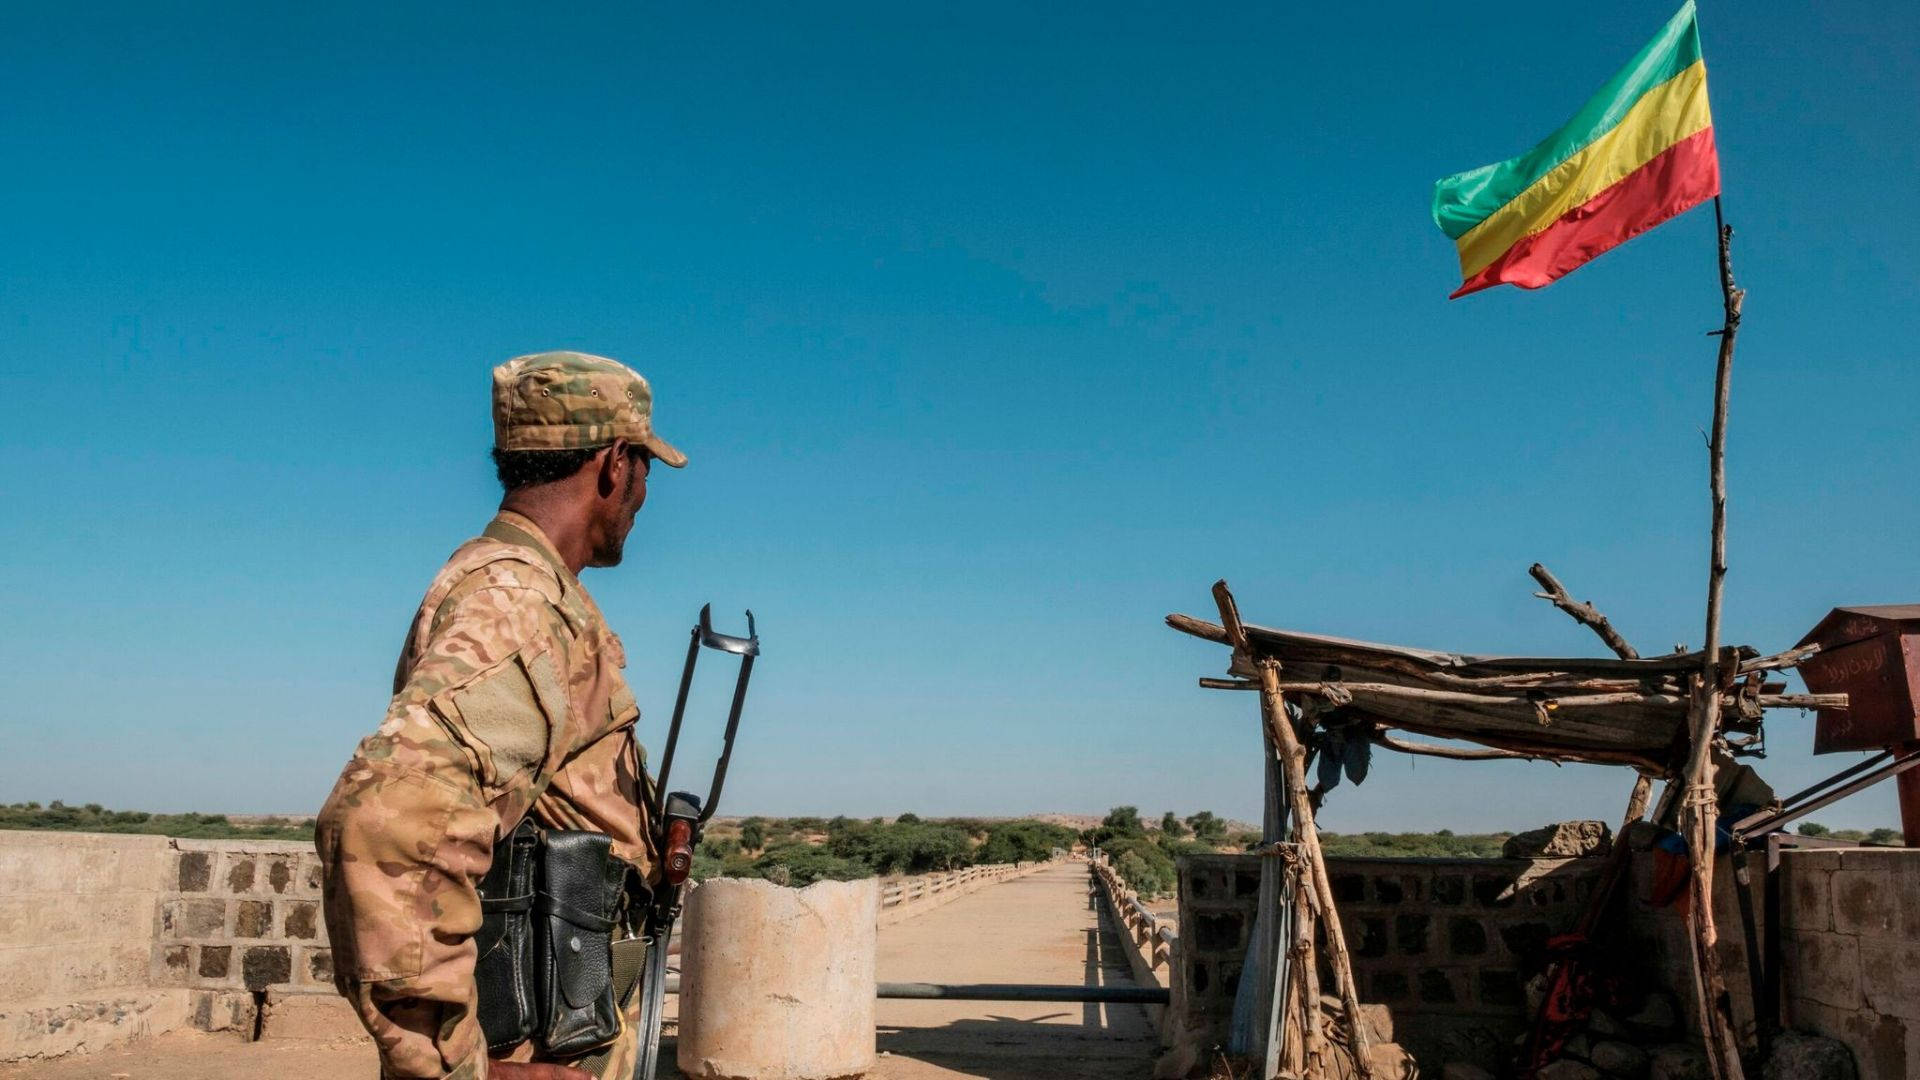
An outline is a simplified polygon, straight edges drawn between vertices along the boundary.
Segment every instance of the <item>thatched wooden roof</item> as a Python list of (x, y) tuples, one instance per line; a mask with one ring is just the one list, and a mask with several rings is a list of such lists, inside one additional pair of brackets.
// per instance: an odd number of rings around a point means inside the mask
[[(1294, 700), (1320, 700), (1341, 711), (1340, 718), (1542, 757), (1664, 768), (1687, 740), (1687, 678), (1702, 669), (1701, 653), (1680, 653), (1647, 659), (1481, 656), (1352, 640), (1246, 624), (1250, 650), (1281, 663), (1281, 678)], [(1174, 629), (1225, 645), (1229, 637), (1220, 625), (1178, 614), (1166, 619)], [(1247, 657), (1235, 656), (1229, 672), (1244, 678), (1254, 674)], [(1724, 649), (1725, 658), (1736, 662), (1758, 655), (1751, 648)]]

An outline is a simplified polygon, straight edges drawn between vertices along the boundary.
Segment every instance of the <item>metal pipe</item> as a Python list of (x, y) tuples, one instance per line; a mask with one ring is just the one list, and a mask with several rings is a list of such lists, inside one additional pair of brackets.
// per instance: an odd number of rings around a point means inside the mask
[[(876, 997), (880, 999), (921, 999), (999, 1001), (1074, 1002), (1157, 1005), (1170, 1005), (1170, 990), (1157, 987), (1101, 986), (1035, 984), (950, 984), (881, 982), (876, 984)], [(678, 995), (681, 991), (680, 975), (669, 975), (665, 983), (665, 993)]]
[(945, 984), (899, 982), (882, 982), (877, 984), (877, 997), (881, 999), (929, 999), (995, 1001), (1078, 1002), (1166, 1005), (1170, 1004), (1170, 992), (1167, 988), (1154, 987), (1026, 984)]

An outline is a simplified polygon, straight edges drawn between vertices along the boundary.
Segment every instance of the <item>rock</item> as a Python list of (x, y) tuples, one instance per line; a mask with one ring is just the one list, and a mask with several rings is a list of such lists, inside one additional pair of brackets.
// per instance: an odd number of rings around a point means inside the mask
[(1624, 1034), (1622, 1027), (1609, 1013), (1595, 1008), (1590, 1013), (1587, 1026), (1590, 1033), (1595, 1036), (1602, 1038), (1615, 1038)]
[(1853, 1055), (1846, 1045), (1832, 1039), (1788, 1031), (1775, 1038), (1773, 1053), (1763, 1067), (1762, 1080), (1856, 1080), (1857, 1072)]
[(1370, 1044), (1367, 1054), (1370, 1075), (1377, 1077), (1417, 1076), (1419, 1072), (1418, 1065), (1413, 1056), (1397, 1043), (1386, 1042)]
[(1539, 1069), (1535, 1075), (1538, 1080), (1602, 1080), (1602, 1074), (1591, 1065), (1568, 1058), (1564, 1058), (1551, 1062)]
[(1657, 1047), (1650, 1052), (1649, 1080), (1710, 1080), (1711, 1071), (1704, 1051), (1691, 1045), (1671, 1044)]
[(1657, 991), (1648, 994), (1645, 1000), (1637, 1010), (1623, 1019), (1629, 1025), (1655, 1035), (1673, 1032), (1679, 1028), (1679, 1018), (1677, 1006), (1670, 995)]
[(1547, 993), (1548, 981), (1545, 971), (1530, 977), (1523, 987), (1528, 1016), (1537, 1016)]
[(1585, 1060), (1591, 1060), (1592, 1046), (1591, 1040), (1587, 1034), (1580, 1032), (1568, 1037), (1562, 1047), (1562, 1051), (1565, 1055)]
[(1441, 1072), (1441, 1080), (1494, 1080), (1493, 1074), (1480, 1066), (1464, 1062), (1452, 1062), (1445, 1065)]
[(1650, 1065), (1649, 1054), (1638, 1047), (1621, 1041), (1608, 1040), (1598, 1042), (1593, 1045), (1589, 1060), (1598, 1068), (1611, 1075), (1630, 1078), (1636, 1080), (1647, 1075)]
[(1513, 859), (1575, 858), (1604, 855), (1609, 847), (1610, 830), (1606, 822), (1595, 820), (1563, 822), (1513, 835), (1504, 842), (1502, 857)]
[[(1460, 1020), (1451, 1020), (1433, 1047), (1433, 1059), (1478, 1068), (1495, 1077), (1505, 1072), (1512, 1055), (1504, 1044), (1501, 1031), (1487, 1025)], [(1529, 1033), (1524, 1031), (1520, 1035), (1523, 1041)], [(1524, 1041), (1518, 1049), (1524, 1049)]]

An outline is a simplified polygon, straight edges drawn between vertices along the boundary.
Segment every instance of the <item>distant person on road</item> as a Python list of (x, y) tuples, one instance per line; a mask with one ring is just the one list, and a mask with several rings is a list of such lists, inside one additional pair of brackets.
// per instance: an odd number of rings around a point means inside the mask
[(620, 1034), (594, 1053), (559, 1064), (531, 1064), (539, 1054), (533, 1041), (489, 1051), (478, 1016), (475, 933), (483, 919), (478, 887), (496, 847), (529, 814), (544, 827), (606, 834), (614, 856), (648, 884), (657, 880), (643, 753), (634, 730), (639, 711), (623, 675), (625, 652), (575, 575), (585, 567), (613, 567), (646, 496), (651, 463), (682, 467), (687, 457), (652, 430), (652, 393), (645, 378), (613, 360), (578, 353), (550, 352), (513, 359), (493, 371), (494, 462), (506, 496), (481, 535), (461, 546), (434, 578), (411, 623), (384, 724), (360, 743), (317, 819), (316, 840), (325, 871), (325, 909), (337, 983), (379, 1045), (382, 1077), (547, 1080), (630, 1077), (636, 1059), (638, 994), (616, 985)]

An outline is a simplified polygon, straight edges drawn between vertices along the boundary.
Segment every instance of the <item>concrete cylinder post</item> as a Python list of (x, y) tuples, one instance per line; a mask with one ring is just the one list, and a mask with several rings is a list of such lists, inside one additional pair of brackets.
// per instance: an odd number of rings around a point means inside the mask
[(685, 922), (678, 1045), (678, 1067), (687, 1077), (733, 1080), (822, 1080), (862, 1075), (873, 1068), (876, 1057), (875, 1000), (876, 933), (879, 891), (876, 880), (818, 883), (800, 890), (757, 880), (716, 879), (703, 884), (689, 895)]

